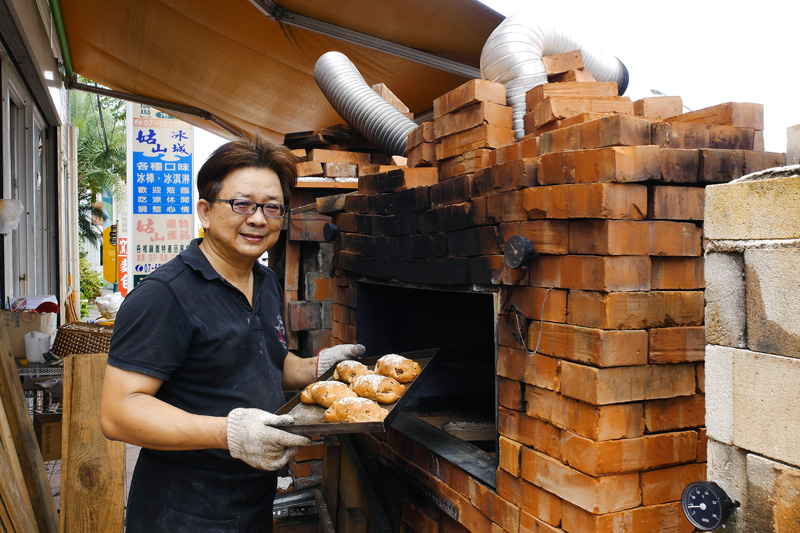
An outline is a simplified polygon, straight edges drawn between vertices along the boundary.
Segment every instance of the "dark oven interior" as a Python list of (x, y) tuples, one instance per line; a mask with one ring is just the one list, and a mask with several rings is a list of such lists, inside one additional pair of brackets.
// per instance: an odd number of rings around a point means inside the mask
[(495, 294), (491, 292), (457, 291), (363, 282), (358, 284), (357, 299), (358, 342), (367, 346), (368, 355), (408, 352), (438, 347), (438, 352), (405, 407), (406, 413), (476, 448), (476, 453), (496, 454), (497, 439), (496, 418), (497, 409), (495, 360), (496, 356)]

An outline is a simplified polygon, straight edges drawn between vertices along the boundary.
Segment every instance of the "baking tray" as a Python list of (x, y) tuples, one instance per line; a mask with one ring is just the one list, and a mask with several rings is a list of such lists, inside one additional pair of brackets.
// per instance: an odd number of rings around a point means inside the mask
[[(439, 349), (430, 349), (420, 351), (400, 353), (404, 357), (414, 360), (420, 365), (421, 371), (415, 380), (407, 385), (407, 389), (397, 401), (391, 404), (379, 404), (389, 411), (384, 420), (373, 422), (341, 423), (327, 423), (324, 419), (325, 408), (321, 406), (304, 404), (300, 400), (300, 392), (296, 395), (275, 413), (279, 415), (290, 414), (295, 417), (296, 424), (279, 427), (280, 429), (291, 433), (305, 435), (383, 432), (391, 423), (413, 392), (423, 380), (426, 368)], [(381, 356), (359, 359), (359, 361), (371, 368)], [(324, 381), (332, 378), (335, 366), (327, 371), (315, 381)]]

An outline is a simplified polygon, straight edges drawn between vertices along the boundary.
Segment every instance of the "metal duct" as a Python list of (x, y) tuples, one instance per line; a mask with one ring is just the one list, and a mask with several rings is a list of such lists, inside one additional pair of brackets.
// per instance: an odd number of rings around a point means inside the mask
[(406, 155), (407, 135), (416, 128), (417, 124), (411, 120), (377, 94), (364, 80), (353, 63), (344, 54), (337, 52), (327, 52), (321, 56), (315, 64), (314, 73), (315, 80), (323, 93), (336, 111), (365, 138), (377, 146), (388, 155)]
[(507, 102), (513, 109), (515, 134), (518, 139), (524, 135), (523, 117), (526, 111), (526, 93), (532, 88), (547, 82), (542, 56), (558, 54), (580, 49), (584, 64), (584, 69), (590, 72), (597, 81), (612, 81), (617, 82), (620, 95), (624, 93), (628, 84), (628, 71), (619, 59), (602, 51), (587, 49), (575, 40), (550, 26), (535, 23), (530, 17), (517, 15), (506, 18), (490, 35), (483, 48), (480, 61), (482, 78), (503, 83), (507, 90)]

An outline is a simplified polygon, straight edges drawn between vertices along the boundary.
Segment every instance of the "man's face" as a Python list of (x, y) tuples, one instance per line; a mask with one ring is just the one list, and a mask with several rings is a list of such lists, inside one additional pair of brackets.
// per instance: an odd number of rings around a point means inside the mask
[[(251, 215), (236, 214), (228, 203), (200, 201), (198, 205), (198, 212), (209, 240), (218, 253), (234, 261), (246, 260), (255, 261), (277, 242), (283, 222), (283, 218), (267, 218), (260, 207)], [(232, 171), (224, 179), (217, 199), (242, 199), (262, 203), (272, 203), (283, 204), (284, 200), (279, 178), (273, 170), (261, 168), (242, 168)]]

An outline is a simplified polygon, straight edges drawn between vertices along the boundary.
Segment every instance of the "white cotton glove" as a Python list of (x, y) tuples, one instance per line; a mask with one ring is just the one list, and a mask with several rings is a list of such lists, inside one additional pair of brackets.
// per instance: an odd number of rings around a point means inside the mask
[(317, 356), (317, 360), (315, 378), (317, 378), (340, 361), (362, 357), (366, 352), (366, 348), (360, 344), (342, 344), (320, 350)]
[(273, 471), (283, 467), (298, 452), (298, 447), (310, 444), (310, 439), (271, 427), (295, 423), (291, 415), (276, 415), (256, 408), (236, 408), (229, 413), (227, 419), (227, 433), (228, 447), (232, 457), (239, 459), (256, 468)]

